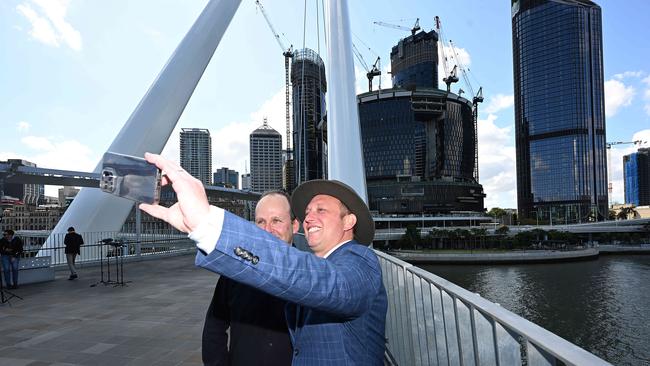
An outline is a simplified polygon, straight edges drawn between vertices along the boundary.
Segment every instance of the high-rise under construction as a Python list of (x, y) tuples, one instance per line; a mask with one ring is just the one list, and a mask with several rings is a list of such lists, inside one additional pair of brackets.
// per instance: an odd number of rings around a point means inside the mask
[(319, 55), (311, 49), (303, 49), (295, 52), (291, 69), (291, 78), (293, 89), (293, 148), (294, 170), (293, 174), (295, 181), (294, 187), (301, 183), (309, 180), (327, 178), (327, 134), (325, 114), (325, 97), (326, 89), (325, 66)]

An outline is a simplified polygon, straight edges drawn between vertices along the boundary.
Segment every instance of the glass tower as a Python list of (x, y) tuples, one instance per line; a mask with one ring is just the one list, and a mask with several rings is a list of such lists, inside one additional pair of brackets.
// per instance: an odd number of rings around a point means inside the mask
[(326, 89), (325, 66), (321, 58), (315, 51), (308, 49), (302, 49), (294, 53), (291, 70), (291, 79), (293, 87), (293, 146), (295, 186), (309, 180), (327, 178), (327, 134), (325, 117), (325, 97)]
[(624, 168), (624, 178), (625, 204), (631, 204), (638, 206), (650, 205), (650, 148), (641, 148), (635, 153), (624, 156), (623, 160)]
[(484, 212), (484, 190), (474, 176), (476, 144), (471, 102), (460, 96), (437, 88), (437, 33), (423, 31), (400, 40), (391, 50), (391, 66), (394, 88), (364, 93), (358, 96), (359, 113), (369, 207), (380, 214), (446, 214), (462, 211)]
[(517, 164), (517, 184), (519, 217), (544, 221), (580, 222), (593, 219), (604, 220), (608, 213), (603, 68), (601, 10), (595, 2), (584, 0), (512, 0), (512, 26)]

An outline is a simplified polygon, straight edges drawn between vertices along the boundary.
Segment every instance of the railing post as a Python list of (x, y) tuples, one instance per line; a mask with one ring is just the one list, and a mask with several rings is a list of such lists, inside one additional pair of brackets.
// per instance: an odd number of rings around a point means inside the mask
[(135, 205), (135, 209), (136, 229), (136, 239), (135, 252), (136, 258), (140, 259), (141, 257), (141, 210), (139, 209), (139, 205)]

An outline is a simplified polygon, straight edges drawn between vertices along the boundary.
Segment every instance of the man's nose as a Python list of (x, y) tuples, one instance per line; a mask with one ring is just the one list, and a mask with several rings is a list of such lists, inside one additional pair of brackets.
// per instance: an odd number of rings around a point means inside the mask
[(263, 230), (265, 230), (267, 232), (271, 233), (273, 228), (273, 227), (272, 223), (268, 222), (269, 223), (264, 224)]

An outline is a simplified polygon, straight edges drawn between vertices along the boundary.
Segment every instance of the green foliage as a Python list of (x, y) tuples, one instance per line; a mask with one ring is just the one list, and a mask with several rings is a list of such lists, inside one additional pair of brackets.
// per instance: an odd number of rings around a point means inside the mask
[(494, 207), (490, 209), (487, 214), (492, 217), (495, 218), (501, 218), (501, 217), (506, 215), (507, 214), (505, 210), (501, 208), (498, 207)]
[(403, 249), (416, 249), (421, 245), (422, 239), (420, 231), (413, 223), (407, 226), (405, 234), (400, 238), (398, 242), (398, 246)]
[(508, 234), (510, 230), (508, 226), (506, 225), (502, 225), (495, 230), (495, 234), (500, 236), (504, 236)]

